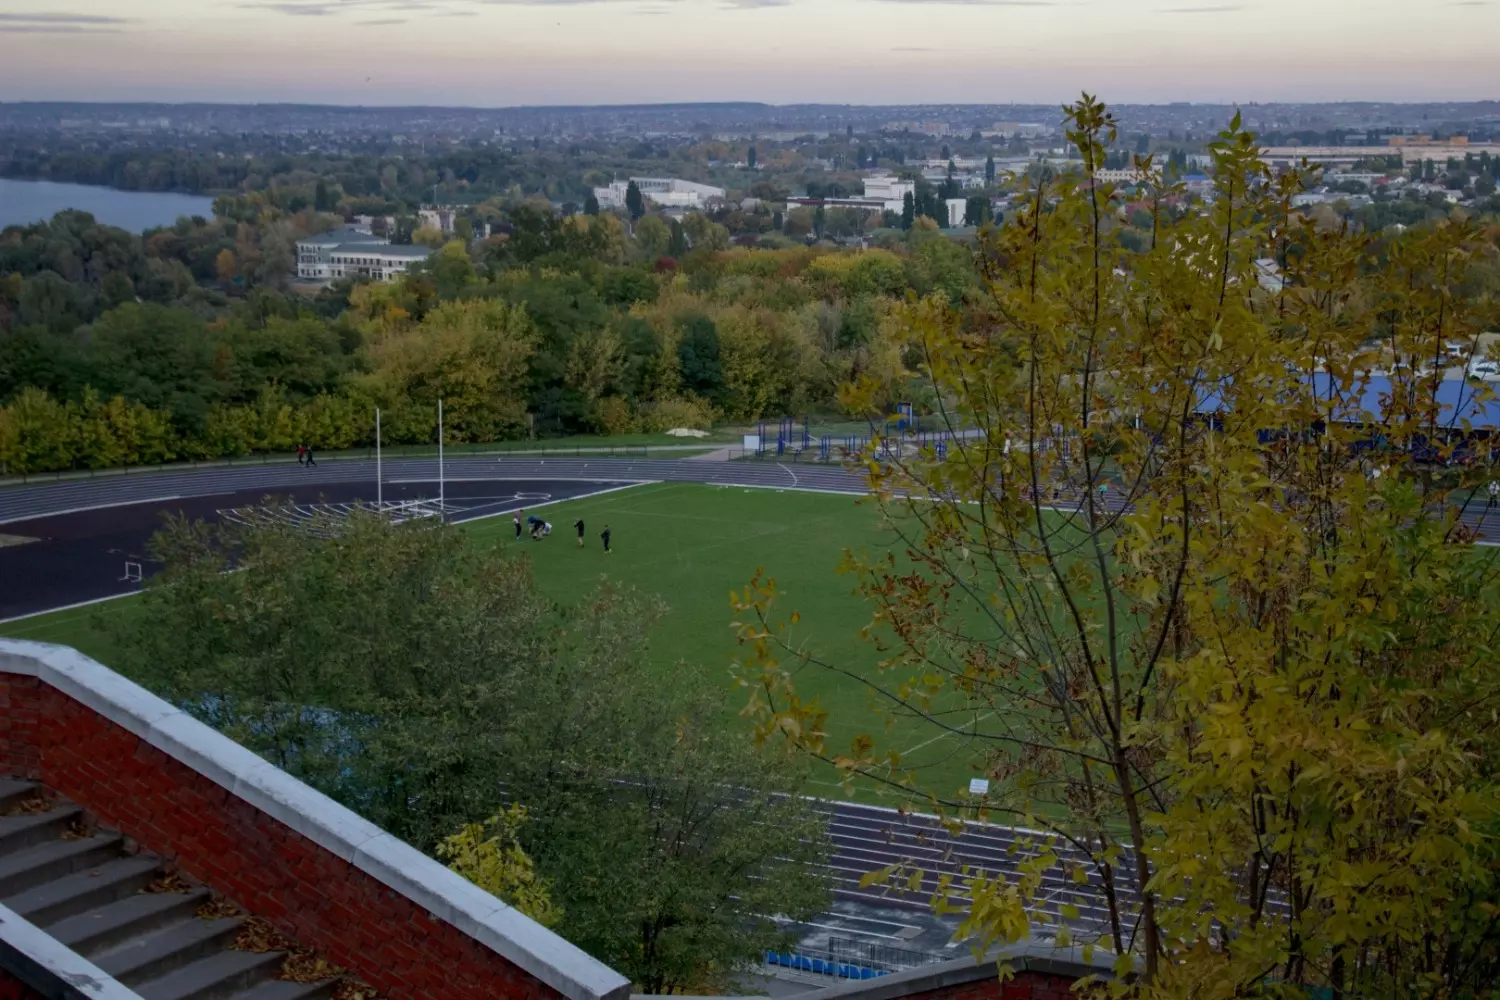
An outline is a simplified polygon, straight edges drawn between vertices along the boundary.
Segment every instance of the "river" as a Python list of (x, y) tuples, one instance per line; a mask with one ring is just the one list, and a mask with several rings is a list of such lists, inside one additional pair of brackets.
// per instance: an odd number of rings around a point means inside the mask
[(199, 215), (209, 219), (212, 215), (212, 198), (174, 193), (125, 191), (104, 187), (42, 181), (0, 179), (0, 229), (10, 225), (31, 223), (49, 219), (60, 210), (77, 209), (91, 213), (99, 222), (138, 233), (147, 229), (172, 225), (181, 216)]

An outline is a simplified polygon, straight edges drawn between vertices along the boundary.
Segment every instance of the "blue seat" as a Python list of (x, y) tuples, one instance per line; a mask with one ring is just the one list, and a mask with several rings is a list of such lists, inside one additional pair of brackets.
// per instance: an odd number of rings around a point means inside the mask
[(840, 964), (838, 967), (838, 975), (841, 977), (847, 978), (857, 974), (855, 968), (848, 964)]
[(797, 958), (799, 968), (804, 971), (812, 971), (812, 961), (806, 956), (798, 955)]
[(827, 969), (825, 961), (820, 958), (813, 958), (812, 963), (813, 967), (812, 971), (818, 974), (822, 974), (826, 973)]
[(781, 953), (780, 958), (780, 964), (785, 967), (794, 968), (796, 967), (795, 957), (790, 953)]
[(776, 965), (780, 964), (779, 959), (779, 955), (776, 953), (771, 951), (767, 951), (765, 959), (766, 963), (770, 965)]
[(863, 980), (874, 978), (874, 970), (863, 966), (860, 970), (860, 974), (859, 978)]

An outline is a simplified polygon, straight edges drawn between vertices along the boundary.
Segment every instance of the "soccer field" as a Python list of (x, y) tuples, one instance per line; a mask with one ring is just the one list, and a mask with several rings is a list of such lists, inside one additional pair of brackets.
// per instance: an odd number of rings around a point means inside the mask
[[(785, 595), (778, 611), (801, 614), (794, 636), (822, 659), (872, 670), (880, 654), (858, 634), (869, 621), (870, 607), (852, 592), (856, 581), (835, 572), (847, 548), (882, 553), (897, 539), (873, 504), (844, 495), (675, 483), (637, 486), (534, 509), (554, 526), (550, 538), (515, 541), (511, 517), (506, 514), (463, 525), (479, 544), (495, 544), (530, 557), (540, 591), (563, 605), (577, 600), (604, 576), (661, 597), (669, 610), (652, 635), (651, 655), (667, 685), (678, 670), (700, 670), (723, 680), (725, 726), (749, 726), (739, 714), (748, 694), (732, 684), (731, 667), (739, 652), (732, 627), (731, 591), (741, 590), (761, 566)], [(816, 667), (805, 667), (798, 678), (799, 695), (819, 698), (830, 714), (831, 752), (844, 752), (851, 736), (864, 731), (874, 734), (883, 747), (915, 755), (932, 769), (922, 779), (948, 792), (967, 782), (969, 760), (952, 739), (936, 739), (934, 729), (885, 732), (866, 688)], [(113, 657), (105, 621), (134, 613), (135, 601), (130, 598), (1, 625), (0, 635), (73, 645), (108, 664)], [(578, 548), (573, 522), (581, 517), (587, 525), (584, 548)], [(613, 553), (605, 555), (599, 536), (606, 524), (611, 528)]]

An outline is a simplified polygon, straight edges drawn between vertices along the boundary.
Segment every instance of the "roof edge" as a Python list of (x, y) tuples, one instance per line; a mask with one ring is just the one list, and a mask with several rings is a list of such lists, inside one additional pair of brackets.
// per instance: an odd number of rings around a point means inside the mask
[(0, 967), (41, 995), (62, 1000), (143, 1000), (139, 995), (102, 971), (98, 967), (7, 907), (0, 905)]
[(394, 890), (572, 1000), (627, 1000), (632, 983), (625, 977), (472, 883), (145, 689), (71, 647), (22, 640), (0, 639), (0, 672), (34, 677), (74, 699)]
[(971, 956), (911, 969), (870, 980), (851, 981), (845, 984), (814, 990), (796, 996), (825, 1000), (892, 1000), (979, 981), (998, 976), (998, 962), (1006, 962), (1014, 973), (1030, 972), (1061, 977), (1076, 981), (1091, 976), (1104, 980), (1113, 980), (1112, 955), (1101, 950), (1084, 960), (1082, 949), (1075, 946), (1062, 947), (1032, 940), (1019, 945), (1000, 948), (977, 960)]

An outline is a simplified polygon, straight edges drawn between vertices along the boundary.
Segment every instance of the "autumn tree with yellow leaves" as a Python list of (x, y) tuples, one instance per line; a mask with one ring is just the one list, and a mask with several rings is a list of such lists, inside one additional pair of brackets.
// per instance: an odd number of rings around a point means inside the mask
[[(981, 432), (939, 451), (893, 440), (867, 458), (874, 497), (899, 541), (889, 553), (851, 553), (845, 566), (874, 610), (869, 634), (880, 653), (867, 664), (825, 661), (804, 639), (789, 600), (763, 575), (737, 597), (745, 684), (764, 737), (789, 740), (836, 764), (850, 781), (893, 791), (958, 823), (986, 820), (1039, 830), (1014, 873), (978, 872), (940, 881), (934, 905), (962, 911), (976, 948), (1037, 935), (1114, 954), (1113, 993), (1140, 996), (1305, 996), (1312, 986), (1343, 996), (1478, 996), (1500, 977), (1495, 734), (1500, 715), (1498, 567), (1461, 521), (1488, 451), (1463, 441), (1488, 392), (1473, 381), (1445, 386), (1442, 368), (1394, 366), (1390, 390), (1365, 391), (1393, 359), (1436, 359), (1455, 341), (1472, 353), (1497, 312), (1475, 278), (1494, 265), (1492, 244), (1459, 220), (1391, 240), (1316, 225), (1291, 207), (1307, 176), (1269, 173), (1238, 116), (1211, 145), (1216, 198), (1186, 214), (1156, 210), (1149, 246), (1130, 251), (1116, 237), (1123, 199), (1095, 176), (1117, 134), (1113, 115), (1088, 95), (1066, 110), (1082, 173), (1023, 182), (1013, 223), (983, 235), (977, 250), (984, 288), (958, 308), (936, 298), (908, 304), (899, 318), (907, 357), (917, 357), (940, 420)], [(985, 796), (926, 780), (920, 762), (882, 748), (878, 732), (835, 746), (824, 707), (799, 693), (796, 679), (819, 667), (866, 687), (904, 739), (921, 727), (992, 783)], [(1108, 914), (1096, 927), (1079, 923), (1051, 873)], [(850, 407), (870, 404), (872, 387), (857, 381), (846, 393)]]

